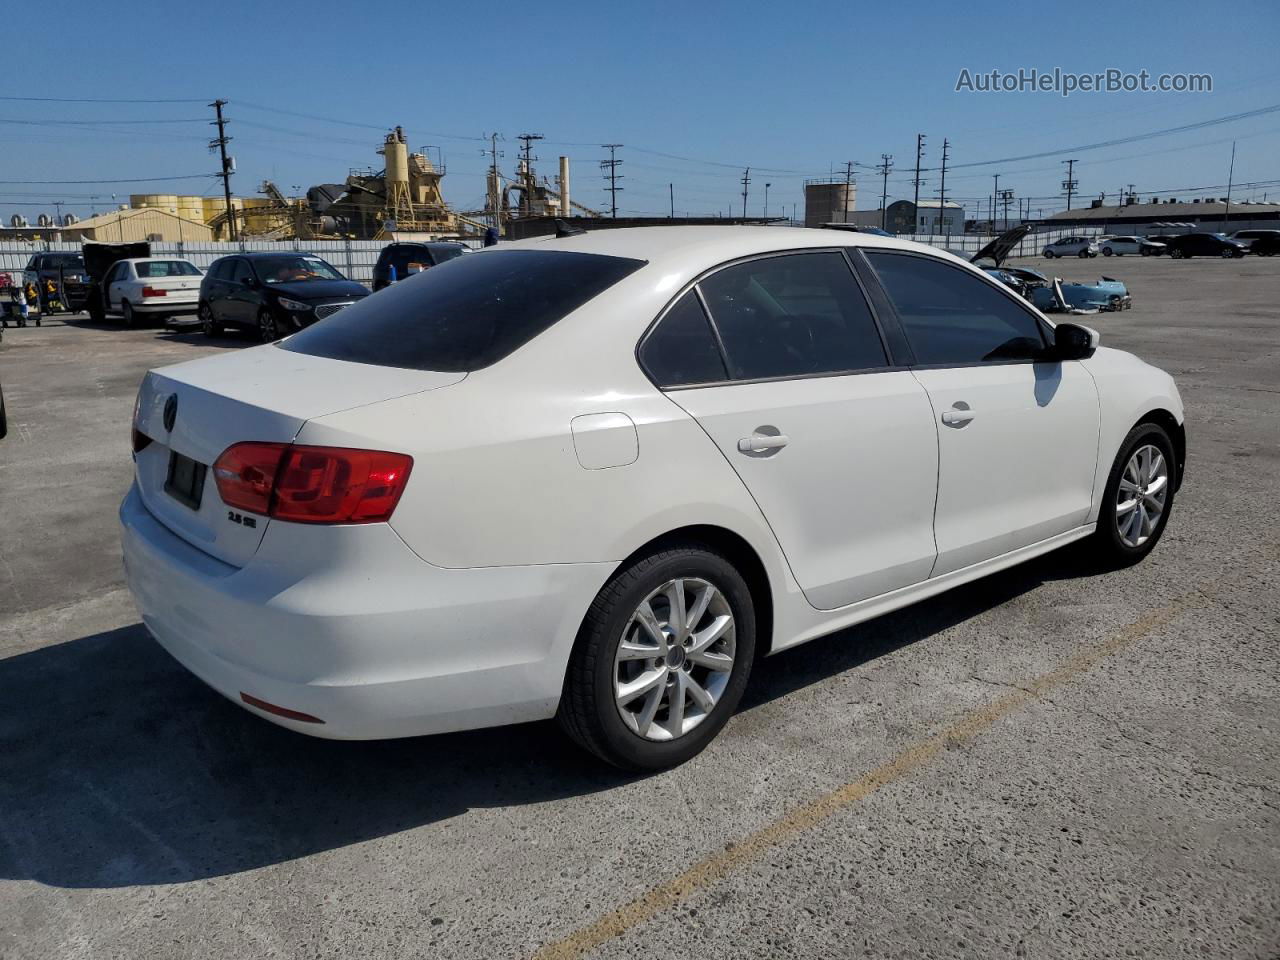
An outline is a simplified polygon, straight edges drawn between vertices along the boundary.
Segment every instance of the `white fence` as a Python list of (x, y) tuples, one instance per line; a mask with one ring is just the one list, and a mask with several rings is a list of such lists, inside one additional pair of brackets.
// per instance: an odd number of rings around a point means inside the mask
[[(368, 284), (372, 282), (372, 270), (380, 251), (387, 245), (387, 241), (341, 240), (304, 241), (299, 240), (261, 241), (188, 243), (151, 242), (152, 256), (176, 256), (186, 258), (204, 270), (218, 257), (241, 252), (271, 251), (290, 252), (307, 251), (322, 257), (350, 278)], [(81, 242), (53, 242), (37, 240), (28, 242), (0, 241), (0, 272), (7, 272), (17, 279), (34, 252), (80, 252)], [(481, 241), (459, 241), (474, 247), (480, 247)]]
[[(251, 251), (312, 252), (322, 257), (350, 278), (368, 284), (372, 282), (372, 269), (386, 241), (344, 240), (307, 241), (298, 240), (188, 243), (151, 242), (152, 256), (178, 256), (187, 258), (204, 270), (218, 257), (234, 253)], [(80, 242), (35, 241), (0, 241), (0, 272), (7, 272), (17, 279), (34, 252), (80, 252)], [(902, 236), (959, 253), (975, 254), (995, 236), (978, 234), (930, 235)], [(1069, 228), (1032, 232), (1014, 248), (1011, 257), (1036, 256), (1046, 243), (1067, 236), (1098, 235), (1097, 229)], [(473, 247), (481, 247), (481, 240), (462, 241)]]

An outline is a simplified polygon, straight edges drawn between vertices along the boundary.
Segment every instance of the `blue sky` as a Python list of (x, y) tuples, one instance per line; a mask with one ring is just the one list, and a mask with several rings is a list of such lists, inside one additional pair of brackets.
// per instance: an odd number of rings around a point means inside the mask
[[(666, 213), (668, 183), (674, 183), (677, 213), (740, 212), (740, 167), (752, 166), (749, 211), (759, 215), (767, 181), (772, 214), (803, 208), (801, 182), (858, 161), (859, 208), (878, 207), (881, 179), (871, 170), (884, 152), (895, 155), (889, 197), (910, 197), (916, 133), (928, 135), (924, 166), (935, 168), (946, 136), (954, 165), (1049, 152), (1280, 105), (1280, 5), (1273, 2), (1031, 5), (1027, 4), (697, 3), (390, 4), (300, 3), (141, 4), (131, 10), (90, 0), (60, 4), (57, 21), (76, 30), (47, 29), (35, 4), (10, 17), (5, 60), (27, 68), (5, 71), (1, 97), (193, 98), (193, 104), (74, 103), (0, 100), (0, 180), (96, 180), (208, 173), (217, 166), (205, 147), (209, 99), (226, 98), (238, 167), (235, 192), (253, 196), (264, 177), (285, 188), (342, 180), (350, 167), (378, 166), (379, 130), (401, 123), (412, 145), (433, 144), (445, 152), (445, 198), (459, 210), (482, 204), (485, 133), (502, 133), (503, 171), (512, 172), (520, 133), (541, 133), (539, 172), (553, 177), (559, 154), (572, 157), (574, 199), (604, 208), (600, 143), (622, 142), (622, 212)], [(1238, 141), (1235, 182), (1280, 181), (1280, 111), (1191, 131), (1075, 153), (1080, 193), (1087, 198), (1134, 183), (1140, 196), (1223, 194), (1233, 137)], [(1212, 93), (958, 93), (958, 73), (1034, 68), (1085, 73), (1106, 70), (1209, 73)], [(215, 193), (216, 181), (201, 179), (116, 185), (0, 183), (0, 214), (51, 212), (54, 198), (80, 214), (132, 193)], [(974, 205), (992, 191), (992, 174), (1045, 212), (1059, 207), (1063, 155), (956, 168), (948, 173), (947, 195)], [(1280, 199), (1279, 184), (1233, 191), (1233, 196)], [(926, 173), (922, 196), (937, 194), (937, 171)], [(191, 122), (136, 124), (113, 122), (143, 119)], [(309, 114), (345, 124), (294, 116), (272, 110)]]

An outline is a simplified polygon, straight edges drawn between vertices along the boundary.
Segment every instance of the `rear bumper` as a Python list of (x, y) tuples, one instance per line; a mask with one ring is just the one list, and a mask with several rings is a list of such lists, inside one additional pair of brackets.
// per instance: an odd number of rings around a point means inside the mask
[[(568, 564), (450, 570), (425, 564), (384, 524), (322, 528), (272, 521), (253, 560), (242, 569), (224, 564), (175, 536), (147, 510), (134, 487), (120, 507), (126, 578), (145, 626), (166, 650), (208, 685), (250, 711), (298, 732), (336, 739), (370, 739), (427, 734), (542, 719), (555, 715), (571, 644), (588, 604), (612, 569), (612, 564)], [(319, 724), (289, 719), (246, 706), (241, 694), (324, 720)]]
[(141, 314), (163, 314), (195, 312), (198, 308), (198, 298), (183, 299), (171, 297), (166, 297), (152, 301), (146, 301), (132, 304), (134, 311)]

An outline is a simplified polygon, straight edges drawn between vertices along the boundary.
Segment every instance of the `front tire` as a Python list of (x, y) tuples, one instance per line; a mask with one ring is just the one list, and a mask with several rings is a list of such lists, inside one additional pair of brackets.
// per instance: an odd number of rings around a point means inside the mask
[(261, 309), (258, 315), (258, 327), (259, 337), (262, 343), (272, 343), (279, 339), (281, 335), (274, 316), (267, 309)]
[(1110, 258), (1113, 254), (1113, 250), (1109, 247), (1104, 247), (1101, 252), (1105, 256)]
[(581, 627), (569, 662), (557, 720), (575, 742), (609, 763), (628, 770), (653, 771), (679, 765), (702, 751), (733, 714), (745, 688), (755, 654), (756, 624), (750, 590), (741, 574), (726, 557), (706, 546), (692, 543), (657, 549), (619, 570), (595, 597)]
[(1171, 440), (1163, 428), (1154, 423), (1140, 423), (1129, 432), (1113, 464), (1102, 500), (1103, 505), (1092, 540), (1097, 558), (1107, 566), (1127, 566), (1140, 562), (1155, 546), (1165, 529), (1173, 505), (1178, 469)]
[(198, 315), (203, 333), (207, 337), (211, 338), (216, 336), (222, 332), (219, 326), (215, 321), (211, 307), (208, 303), (201, 303), (198, 309)]

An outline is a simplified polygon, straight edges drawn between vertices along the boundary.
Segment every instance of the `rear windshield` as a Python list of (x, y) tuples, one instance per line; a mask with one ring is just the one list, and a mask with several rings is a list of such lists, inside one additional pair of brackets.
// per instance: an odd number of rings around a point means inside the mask
[(280, 344), (284, 349), (310, 355), (375, 365), (461, 373), (486, 367), (508, 355), (582, 305), (645, 264), (640, 260), (558, 251), (492, 250), (457, 258), (395, 284), (288, 338)]
[(159, 278), (179, 276), (194, 276), (199, 275), (199, 270), (189, 262), (180, 260), (141, 261), (135, 264), (137, 275), (141, 278)]

